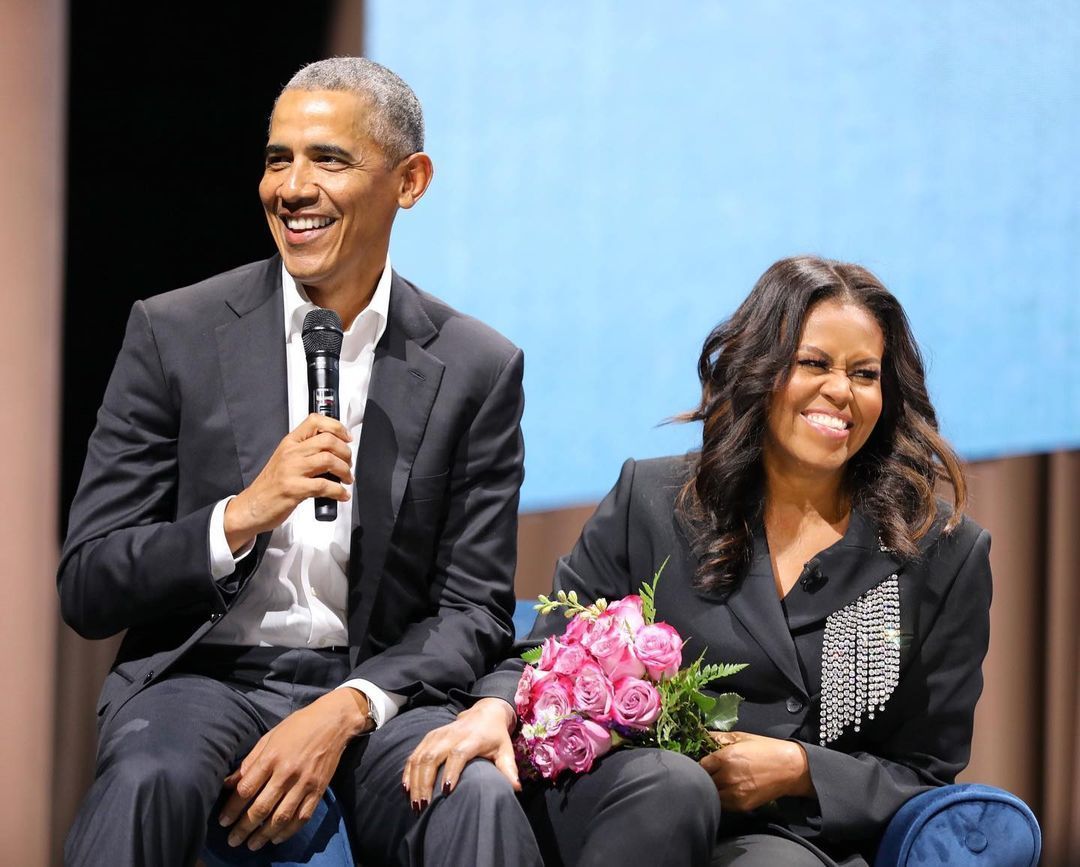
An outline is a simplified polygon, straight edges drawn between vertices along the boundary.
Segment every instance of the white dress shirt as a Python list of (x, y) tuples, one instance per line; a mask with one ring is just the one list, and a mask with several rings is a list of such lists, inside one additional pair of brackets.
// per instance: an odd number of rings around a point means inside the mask
[[(314, 517), (314, 500), (304, 500), (283, 523), (272, 531), (268, 547), (241, 598), (201, 641), (207, 644), (324, 648), (348, 645), (347, 608), (352, 502), (339, 503), (336, 521), (319, 522)], [(344, 333), (341, 352), (339, 390), (341, 420), (353, 436), (350, 445), (354, 474), (373, 364), (374, 350), (387, 325), (392, 270), (388, 259), (371, 301)], [(309, 415), (306, 358), (302, 340), (302, 325), (307, 312), (316, 309), (300, 284), (282, 266), (282, 275), (290, 431)], [(233, 556), (224, 533), (224, 511), (231, 497), (221, 500), (212, 512), (209, 529), (212, 577), (217, 581), (233, 573), (237, 563), (251, 552), (253, 544)], [(366, 695), (376, 727), (385, 723), (397, 713), (406, 698), (383, 690), (366, 680), (354, 679), (341, 685), (358, 689)]]

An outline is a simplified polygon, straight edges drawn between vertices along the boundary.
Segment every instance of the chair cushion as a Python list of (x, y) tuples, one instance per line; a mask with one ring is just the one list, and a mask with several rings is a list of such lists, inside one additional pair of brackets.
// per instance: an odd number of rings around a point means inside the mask
[(1041, 848), (1041, 833), (1034, 815), (1022, 800), (1003, 790), (980, 784), (959, 784), (930, 790), (911, 799), (896, 814), (886, 829), (875, 860), (875, 867), (911, 867), (948, 864), (952, 867), (1032, 867), (1037, 864)]

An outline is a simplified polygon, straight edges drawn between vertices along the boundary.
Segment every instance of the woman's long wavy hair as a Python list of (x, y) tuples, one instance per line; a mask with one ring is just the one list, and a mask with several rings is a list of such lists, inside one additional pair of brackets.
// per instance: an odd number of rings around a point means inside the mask
[(802, 255), (777, 261), (764, 273), (734, 315), (714, 328), (705, 342), (697, 367), (703, 390), (699, 407), (679, 417), (682, 421), (703, 421), (702, 449), (695, 456), (691, 475), (680, 494), (677, 505), (699, 562), (696, 586), (707, 592), (725, 593), (735, 588), (746, 571), (751, 558), (752, 523), (763, 514), (763, 446), (770, 400), (791, 374), (805, 319), (813, 305), (829, 299), (855, 304), (871, 313), (883, 331), (885, 346), (881, 375), (882, 413), (865, 445), (845, 465), (844, 489), (852, 504), (876, 522), (883, 544), (907, 560), (918, 555), (917, 544), (939, 516), (934, 484), (943, 480), (952, 486), (954, 507), (943, 528), (948, 533), (959, 523), (966, 501), (966, 486), (959, 460), (938, 431), (937, 418), (926, 389), (923, 361), (900, 303), (871, 272), (861, 266)]

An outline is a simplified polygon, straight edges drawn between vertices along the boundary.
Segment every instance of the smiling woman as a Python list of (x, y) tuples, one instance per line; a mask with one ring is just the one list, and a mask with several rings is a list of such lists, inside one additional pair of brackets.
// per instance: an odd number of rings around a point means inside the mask
[[(645, 850), (655, 864), (852, 865), (869, 863), (889, 818), (910, 798), (934, 786), (951, 783), (966, 763), (987, 642), (990, 593), (989, 535), (963, 515), (965, 485), (955, 456), (938, 433), (917, 347), (897, 299), (861, 266), (798, 256), (770, 266), (735, 313), (710, 333), (699, 360), (701, 403), (684, 420), (703, 422), (703, 442), (697, 453), (626, 463), (617, 483), (588, 521), (573, 552), (557, 564), (553, 589), (587, 599), (626, 597), (666, 561), (655, 595), (656, 616), (687, 637), (683, 658), (748, 663), (723, 684), (743, 697), (737, 731), (718, 736), (716, 750), (695, 763), (684, 755), (649, 749), (612, 751), (567, 786), (553, 788), (519, 782), (510, 738), (521, 660), (508, 660), (476, 685), (458, 720), (427, 735), (406, 765), (403, 781), (419, 809), (429, 809), (428, 827), (456, 827), (480, 783), (493, 802), (507, 796), (499, 815), (501, 840), (537, 838), (516, 863), (608, 864), (635, 862)], [(558, 618), (540, 616), (525, 643), (554, 640), (563, 627)], [(941, 479), (954, 487), (952, 505), (934, 499), (934, 485)], [(442, 795), (432, 796), (432, 783), (444, 762)], [(477, 755), (493, 760), (494, 768), (467, 761)]]

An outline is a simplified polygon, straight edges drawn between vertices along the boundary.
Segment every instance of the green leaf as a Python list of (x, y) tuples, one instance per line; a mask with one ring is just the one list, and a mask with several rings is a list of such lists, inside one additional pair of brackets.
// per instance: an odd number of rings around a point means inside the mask
[(725, 693), (716, 697), (714, 706), (711, 712), (706, 715), (705, 724), (708, 729), (716, 731), (730, 731), (737, 721), (739, 706), (743, 699), (740, 695), (733, 693)]
[(655, 573), (651, 584), (643, 583), (640, 588), (640, 595), (642, 599), (643, 619), (647, 624), (651, 624), (655, 622), (655, 590), (661, 575), (670, 559), (670, 554), (663, 562)]
[(539, 662), (542, 655), (542, 646), (538, 645), (522, 653), (521, 658), (526, 662), (531, 664)]

